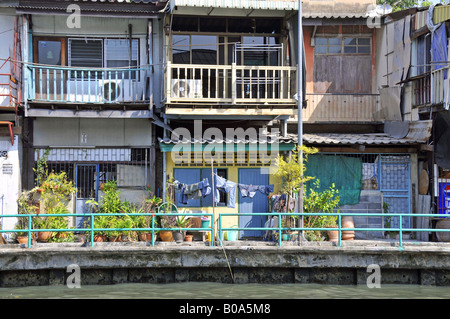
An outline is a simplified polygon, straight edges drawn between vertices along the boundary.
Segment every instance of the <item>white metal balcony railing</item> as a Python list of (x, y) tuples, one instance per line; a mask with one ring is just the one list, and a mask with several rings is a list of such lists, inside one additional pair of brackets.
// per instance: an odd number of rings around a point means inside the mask
[(167, 104), (176, 103), (185, 104), (194, 103), (249, 104), (255, 103), (280, 104), (287, 104), (292, 105), (298, 103), (294, 96), (297, 92), (297, 67), (277, 66), (239, 66), (234, 63), (230, 65), (206, 65), (172, 64), (168, 62), (165, 68), (165, 91)]
[(70, 103), (99, 103), (104, 104), (140, 102), (144, 102), (149, 100), (147, 89), (149, 78), (150, 67), (146, 68), (138, 67), (134, 68), (100, 69), (42, 66), (28, 65), (29, 79), (28, 100), (39, 102)]

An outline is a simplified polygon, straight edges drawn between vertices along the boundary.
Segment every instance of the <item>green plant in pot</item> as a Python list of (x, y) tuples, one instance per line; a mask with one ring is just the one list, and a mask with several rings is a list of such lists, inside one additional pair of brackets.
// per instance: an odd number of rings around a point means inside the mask
[(173, 235), (175, 242), (183, 242), (186, 234), (186, 231), (181, 229), (187, 227), (189, 223), (189, 219), (182, 215), (178, 215), (180, 216), (176, 216), (175, 223), (175, 227), (173, 228), (180, 228), (177, 230), (173, 230)]
[[(35, 202), (34, 198), (35, 192), (33, 191), (27, 191), (22, 193), (19, 197), (17, 201), (18, 207), (18, 214), (29, 214), (33, 215), (37, 213), (38, 209), (38, 202)], [(26, 230), (29, 226), (28, 221), (28, 217), (18, 217), (18, 221), (14, 229), (19, 230)], [(28, 232), (19, 232), (14, 233), (16, 234), (16, 238), (19, 243), (28, 243)], [(36, 237), (34, 233), (32, 233), (32, 238)]]
[[(337, 195), (338, 191), (333, 183), (328, 189), (321, 192), (316, 190), (320, 187), (320, 180), (314, 180), (314, 187), (310, 188), (308, 193), (304, 198), (303, 204), (305, 213), (322, 213), (319, 215), (315, 215), (305, 216), (304, 221), (304, 228), (333, 228), (337, 226), (336, 224), (337, 216), (335, 215), (324, 215), (327, 213), (335, 213), (341, 198)], [(305, 231), (305, 235), (308, 240), (315, 241), (320, 241), (324, 239), (324, 232), (317, 230)]]

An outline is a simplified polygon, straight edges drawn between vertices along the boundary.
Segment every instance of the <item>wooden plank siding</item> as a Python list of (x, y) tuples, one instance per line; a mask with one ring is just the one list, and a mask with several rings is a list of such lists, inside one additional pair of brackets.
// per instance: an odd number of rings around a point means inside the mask
[(357, 122), (374, 121), (374, 114), (378, 108), (379, 98), (379, 94), (306, 94), (307, 104), (307, 108), (303, 110), (303, 121), (308, 122)]

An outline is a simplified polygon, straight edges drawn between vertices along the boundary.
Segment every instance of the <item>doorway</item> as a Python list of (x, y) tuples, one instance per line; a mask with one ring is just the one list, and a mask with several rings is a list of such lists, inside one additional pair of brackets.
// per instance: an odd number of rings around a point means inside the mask
[[(269, 209), (267, 196), (258, 191), (255, 194), (252, 198), (242, 196), (239, 190), (237, 190), (239, 198), (239, 213), (267, 213)], [(263, 174), (261, 168), (241, 168), (238, 173), (239, 177), (239, 184), (256, 185), (269, 185), (269, 174)], [(264, 227), (265, 221), (267, 220), (267, 216), (259, 215), (239, 215), (239, 228), (243, 228)], [(239, 238), (262, 238), (264, 234), (264, 230), (244, 230), (239, 232)]]

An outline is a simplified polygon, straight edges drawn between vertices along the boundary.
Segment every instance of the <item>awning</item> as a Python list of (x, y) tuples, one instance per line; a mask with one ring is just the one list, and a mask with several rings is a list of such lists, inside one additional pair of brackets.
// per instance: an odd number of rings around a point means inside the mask
[[(200, 146), (202, 151), (207, 145), (218, 146), (224, 146), (224, 151), (226, 151), (228, 146), (233, 145), (236, 151), (240, 144), (246, 151), (251, 150), (259, 149), (259, 146), (264, 145), (268, 150), (272, 149), (272, 145), (275, 145), (279, 151), (289, 151), (295, 149), (296, 145), (296, 137), (292, 136), (285, 136), (287, 137), (269, 135), (262, 138), (255, 137), (231, 138), (216, 138), (212, 139), (196, 138), (187, 138), (181, 137), (181, 139), (177, 137), (171, 138), (158, 138), (162, 152), (170, 152), (175, 145), (186, 147)], [(195, 152), (195, 149), (191, 150)]]
[(304, 134), (303, 137), (304, 143), (309, 144), (336, 145), (368, 145), (372, 146), (381, 145), (414, 145), (426, 143), (431, 135), (432, 120), (425, 121), (409, 122), (409, 129), (406, 130), (407, 134), (403, 137), (399, 137), (399, 131), (392, 130), (391, 132), (387, 131), (383, 133), (343, 134), (328, 133)]
[(10, 137), (11, 141), (11, 145), (14, 145), (14, 136), (13, 123), (8, 121), (0, 121), (0, 125), (7, 125), (8, 127)]

